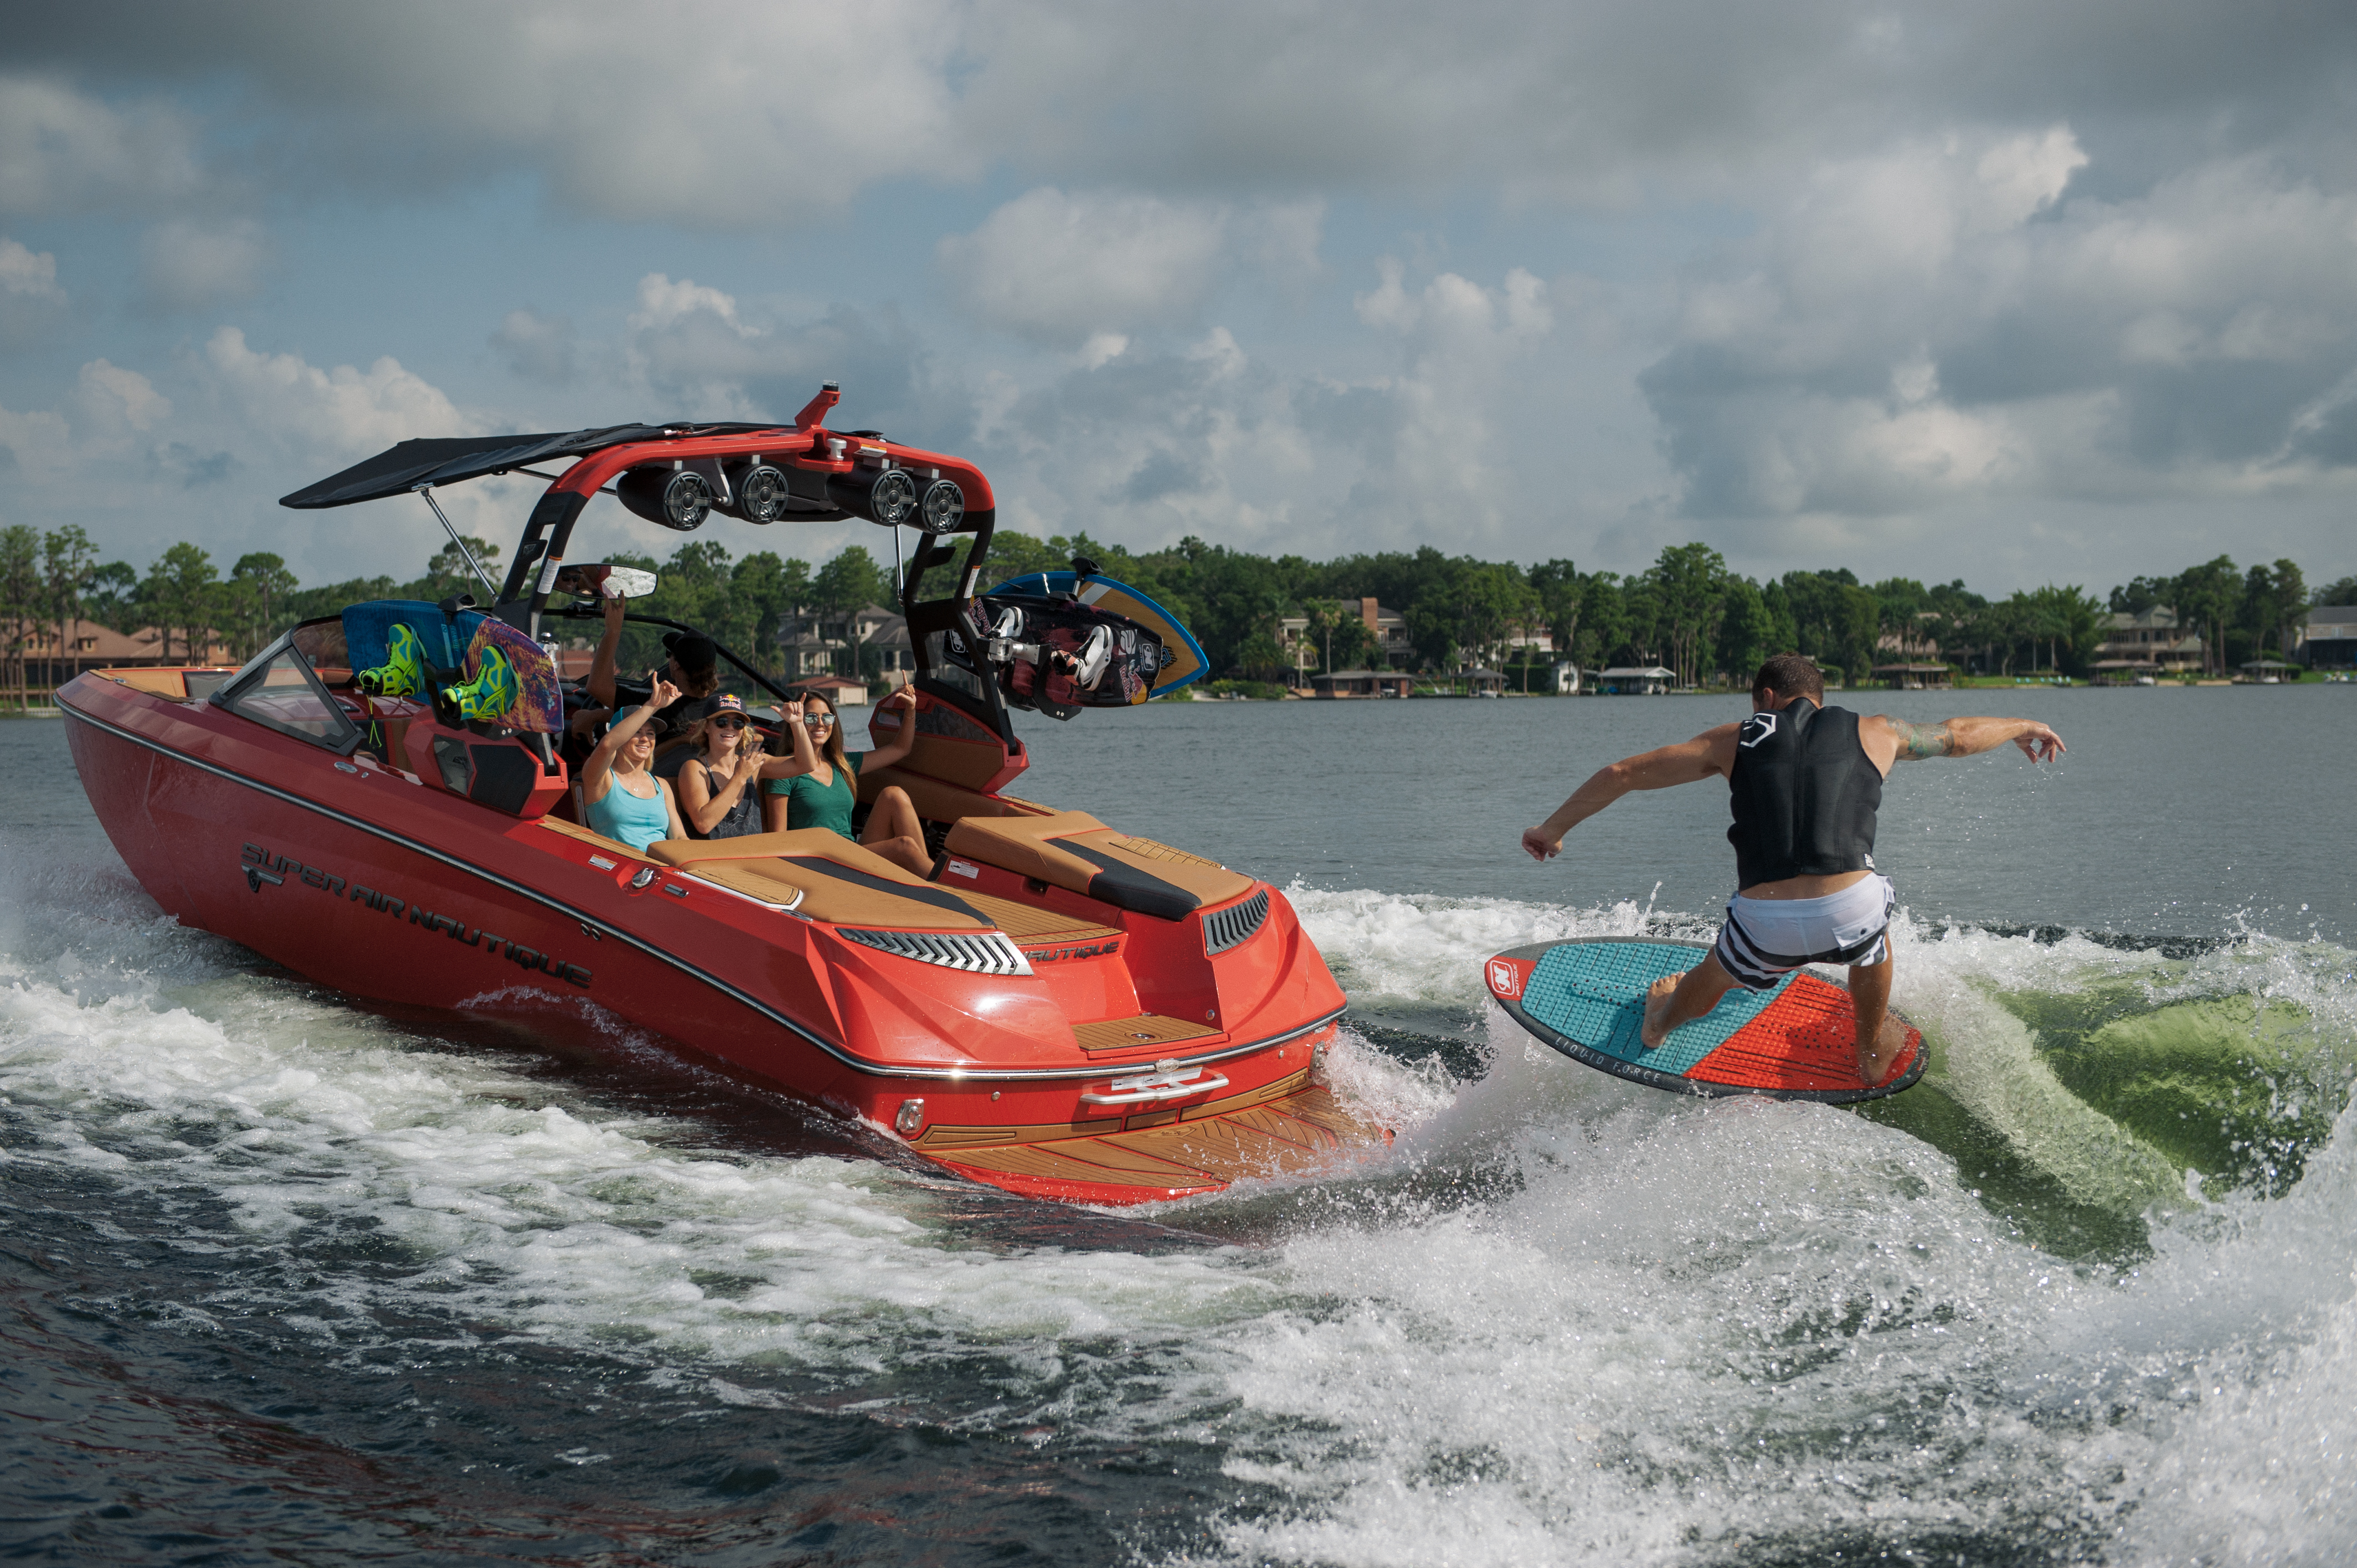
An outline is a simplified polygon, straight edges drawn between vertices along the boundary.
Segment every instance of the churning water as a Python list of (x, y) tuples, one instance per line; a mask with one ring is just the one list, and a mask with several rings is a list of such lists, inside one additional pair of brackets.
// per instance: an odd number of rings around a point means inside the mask
[[(1353, 1003), (1331, 1076), (1401, 1129), (1391, 1151), (1332, 1176), (1121, 1215), (1037, 1205), (943, 1178), (856, 1130), (702, 1073), (593, 1014), (424, 1019), (362, 1008), (159, 916), (90, 822), (53, 723), (0, 725), (0, 1509), (12, 1559), (77, 1562), (1490, 1563), (2341, 1563), (2357, 1556), (2357, 1139), (2345, 1113), (2357, 1043), (2350, 830), (2321, 780), (2348, 775), (2345, 693), (2272, 691), (2031, 694), (2073, 747), (2060, 769), (1996, 758), (1902, 770), (1890, 786), (1881, 854), (1907, 902), (1895, 1000), (1934, 1046), (1924, 1083), (1865, 1112), (1762, 1102), (1686, 1103), (1569, 1064), (1484, 1012), (1477, 961), (1502, 946), (1574, 933), (1703, 934), (1727, 873), (1722, 800), (1699, 788), (1622, 803), (1545, 869), (1512, 860), (1513, 836), (1600, 761), (1724, 717), (1703, 702), (1199, 705), (1028, 726), (1040, 760), (1021, 789), (1285, 880)], [(2251, 730), (2285, 736), (2255, 780)]]

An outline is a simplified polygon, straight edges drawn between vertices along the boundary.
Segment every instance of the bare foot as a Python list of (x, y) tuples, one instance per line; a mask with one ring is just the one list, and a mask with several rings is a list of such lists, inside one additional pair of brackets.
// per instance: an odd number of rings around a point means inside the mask
[(1671, 1004), (1682, 976), (1665, 976), (1654, 982), (1648, 991), (1640, 1040), (1647, 1050), (1661, 1047), (1668, 1032), (1667, 1019)]
[(1872, 1049), (1860, 1048), (1857, 1053), (1857, 1063), (1861, 1079), (1869, 1086), (1878, 1086), (1889, 1072), (1892, 1064), (1905, 1047), (1906, 1040), (1905, 1029), (1897, 1019), (1886, 1013), (1882, 1019)]

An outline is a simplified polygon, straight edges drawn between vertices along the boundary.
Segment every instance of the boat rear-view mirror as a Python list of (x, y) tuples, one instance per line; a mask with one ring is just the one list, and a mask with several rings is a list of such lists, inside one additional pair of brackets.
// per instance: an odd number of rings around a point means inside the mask
[(587, 564), (565, 565), (558, 574), (553, 589), (587, 597), (633, 598), (650, 596), (658, 588), (658, 575), (645, 570), (605, 564)]

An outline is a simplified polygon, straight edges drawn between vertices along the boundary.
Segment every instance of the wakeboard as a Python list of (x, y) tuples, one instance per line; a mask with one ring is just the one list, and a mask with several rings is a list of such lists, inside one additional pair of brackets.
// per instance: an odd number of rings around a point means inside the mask
[(1704, 944), (1652, 939), (1575, 939), (1513, 949), (1489, 959), (1484, 967), (1488, 992), (1512, 1018), (1535, 1037), (1578, 1062), (1631, 1081), (1674, 1092), (1712, 1096), (1749, 1095), (1839, 1104), (1886, 1097), (1913, 1085), (1923, 1073), (1927, 1054), (1920, 1030), (1899, 1017), (1907, 1042), (1881, 1083), (1869, 1085), (1859, 1076), (1854, 1058), (1855, 1018), (1846, 987), (1803, 970), (1788, 975), (1767, 992), (1731, 989), (1711, 1013), (1672, 1032), (1661, 1047), (1648, 1051), (1640, 1038), (1645, 998), (1655, 980), (1686, 972), (1710, 950)]
[(548, 651), (523, 630), (485, 617), (476, 628), (465, 657), (466, 684), (447, 689), (445, 694), (467, 719), (510, 729), (545, 734), (560, 734), (565, 726), (562, 692), (555, 666)]

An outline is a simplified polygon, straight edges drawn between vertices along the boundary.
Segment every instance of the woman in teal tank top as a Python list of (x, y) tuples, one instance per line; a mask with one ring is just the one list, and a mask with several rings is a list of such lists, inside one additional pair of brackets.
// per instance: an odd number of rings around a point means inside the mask
[(613, 723), (582, 769), (581, 783), (587, 827), (641, 853), (655, 841), (686, 838), (669, 784), (650, 770), (656, 740), (664, 725), (655, 714), (678, 697), (677, 688), (658, 677), (649, 702), (630, 711)]
[(884, 703), (881, 712), (898, 714), (899, 733), (891, 742), (863, 754), (847, 753), (833, 703), (816, 693), (805, 693), (801, 702), (784, 705), (785, 729), (793, 745), (795, 775), (768, 783), (767, 817), (770, 832), (823, 828), (857, 842), (920, 875), (930, 876), (933, 860), (925, 844), (922, 825), (907, 792), (896, 785), (874, 793), (865, 832), (855, 834), (853, 822), (862, 768), (872, 772), (893, 766), (908, 756), (915, 738), (917, 701), (914, 692), (905, 686)]

